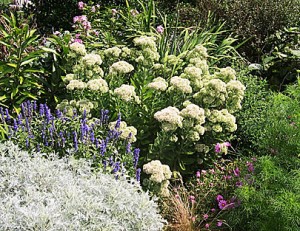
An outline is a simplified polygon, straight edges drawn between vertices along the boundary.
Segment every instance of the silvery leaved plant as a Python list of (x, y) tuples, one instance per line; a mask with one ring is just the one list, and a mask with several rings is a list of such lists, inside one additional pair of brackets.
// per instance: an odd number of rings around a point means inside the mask
[(3, 230), (75, 230), (89, 231), (96, 230), (105, 230), (109, 231), (136, 230), (155, 231), (162, 230), (165, 222), (158, 213), (158, 205), (151, 199), (148, 194), (142, 191), (139, 185), (136, 181), (128, 181), (123, 179), (115, 180), (113, 176), (101, 173), (95, 174), (91, 171), (90, 163), (84, 160), (78, 161), (66, 158), (58, 159), (56, 155), (50, 154), (48, 155), (40, 153), (23, 151), (11, 142), (8, 142), (0, 144), (0, 229)]
[[(8, 110), (4, 112), (3, 108), (0, 108), (0, 120), (8, 129), (8, 138), (15, 143), (26, 150), (49, 153), (55, 151), (60, 157), (71, 156), (77, 158), (84, 158), (92, 160), (92, 166), (96, 169), (100, 169), (104, 172), (114, 174), (116, 178), (137, 177), (139, 180), (139, 173), (138, 164), (140, 149), (134, 147), (133, 143), (136, 141), (137, 130), (132, 126), (127, 125), (126, 121), (121, 121), (121, 114), (116, 121), (109, 121), (109, 110), (100, 110), (97, 118), (88, 118), (91, 108), (89, 102), (81, 100), (72, 102), (64, 101), (59, 105), (57, 110), (53, 113), (45, 103), (39, 105), (35, 102), (24, 102), (21, 106), (21, 113), (15, 118), (11, 117)], [(78, 114), (75, 106), (79, 107)], [(60, 110), (61, 106), (64, 109)]]

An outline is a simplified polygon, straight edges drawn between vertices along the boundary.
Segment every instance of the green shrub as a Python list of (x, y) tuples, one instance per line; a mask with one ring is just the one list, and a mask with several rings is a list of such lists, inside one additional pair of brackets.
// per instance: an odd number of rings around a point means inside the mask
[(0, 175), (0, 226), (1, 230), (118, 230), (150, 230), (155, 231), (162, 230), (164, 221), (158, 213), (157, 205), (149, 197), (147, 193), (142, 192), (140, 186), (135, 182), (128, 182), (122, 179), (116, 180), (110, 175), (105, 175), (101, 173), (93, 174), (89, 164), (84, 161), (79, 162), (74, 160), (61, 159), (59, 160), (53, 155), (46, 155), (47, 159), (43, 154), (33, 152), (29, 153), (22, 151), (16, 146), (9, 142), (0, 145), (0, 164), (1, 168)]
[(241, 206), (226, 215), (228, 215), (227, 219), (230, 220), (234, 230), (245, 231), (259, 230), (266, 231), (272, 230), (295, 231), (299, 230), (300, 224), (300, 194), (299, 196), (300, 183), (299, 179), (300, 173), (299, 169), (300, 165), (299, 159), (295, 158), (290, 159), (296, 163), (294, 170), (287, 171), (287, 170), (281, 167), (281, 160), (269, 156), (265, 156), (258, 159), (255, 169), (254, 180), (252, 185), (244, 184), (244, 186), (237, 189), (236, 194), (241, 201)]

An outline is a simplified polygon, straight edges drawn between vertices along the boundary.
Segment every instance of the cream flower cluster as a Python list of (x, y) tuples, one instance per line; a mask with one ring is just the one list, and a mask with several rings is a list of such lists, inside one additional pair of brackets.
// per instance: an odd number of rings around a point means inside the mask
[(227, 83), (232, 80), (236, 80), (236, 74), (235, 70), (230, 67), (225, 67), (227, 68), (221, 68), (220, 71), (215, 73), (215, 78), (221, 79), (223, 81)]
[(81, 90), (86, 88), (86, 83), (85, 83), (80, 80), (71, 80), (67, 86), (65, 87), (69, 90), (77, 90), (75, 89)]
[(170, 91), (175, 90), (184, 93), (192, 93), (192, 87), (190, 85), (190, 81), (187, 79), (182, 78), (177, 76), (175, 76), (170, 79), (170, 83), (171, 87), (169, 89)]
[(114, 90), (114, 94), (121, 98), (123, 100), (127, 102), (134, 101), (137, 103), (140, 103), (139, 97), (136, 95), (134, 86), (123, 84), (122, 83), (121, 87), (117, 88)]
[(204, 76), (205, 75), (209, 75), (209, 67), (207, 63), (207, 60), (199, 58), (191, 58), (189, 61), (189, 66), (193, 66), (201, 69)]
[(155, 37), (143, 36), (139, 36), (141, 37), (137, 37), (133, 39), (133, 42), (135, 46), (139, 46), (144, 48), (148, 47), (154, 50), (156, 49), (156, 44), (155, 40), (156, 41)]
[(165, 91), (167, 89), (168, 85), (168, 84), (165, 79), (161, 78), (163, 77), (160, 77), (153, 79), (154, 80), (150, 83), (148, 85), (149, 88), (159, 91)]
[(196, 120), (198, 124), (202, 124), (205, 123), (205, 113), (204, 109), (200, 108), (198, 105), (192, 104), (190, 104), (185, 107), (185, 108), (181, 110), (180, 115), (184, 118), (191, 118)]
[(74, 74), (67, 74), (63, 79), (64, 82), (67, 83), (68, 83), (72, 80), (74, 80), (75, 76)]
[[(121, 132), (120, 137), (120, 138), (124, 140), (129, 139), (130, 144), (131, 143), (136, 142), (137, 129), (135, 127), (131, 126), (127, 126), (127, 123), (125, 121), (121, 121), (120, 124), (119, 128), (117, 128), (117, 131)], [(116, 126), (117, 122), (118, 121), (114, 121), (109, 123), (109, 129), (114, 130)]]
[(122, 51), (120, 48), (116, 47), (111, 47), (113, 48), (109, 48), (105, 50), (104, 51), (104, 55), (108, 57), (118, 58), (120, 55)]
[(152, 160), (152, 161), (144, 165), (143, 166), (143, 170), (146, 174), (151, 175), (149, 180), (157, 183), (161, 183), (164, 181), (171, 179), (172, 173), (168, 165), (164, 165), (158, 160)]
[(116, 75), (119, 74), (126, 74), (131, 72), (135, 69), (134, 68), (132, 65), (125, 61), (119, 61), (115, 63), (110, 67), (110, 74)]
[(84, 56), (86, 54), (86, 50), (84, 45), (80, 43), (76, 42), (75, 42), (71, 44), (70, 45), (70, 50), (71, 50), (77, 54)]
[(98, 79), (93, 79), (88, 81), (87, 84), (87, 88), (93, 91), (100, 91), (101, 93), (105, 93), (109, 90), (107, 82), (104, 79), (100, 78)]
[(142, 36), (140, 37), (136, 37), (133, 41), (133, 42), (135, 46), (140, 48), (142, 50), (137, 50), (135, 55), (136, 55), (137, 58), (134, 60), (138, 63), (147, 66), (151, 66), (155, 63), (154, 62), (159, 60), (160, 56), (157, 50), (156, 41), (155, 43), (156, 39), (154, 37)]
[(96, 65), (100, 65), (102, 64), (102, 60), (100, 56), (101, 55), (96, 54), (92, 54), (92, 53), (90, 54), (86, 54), (82, 59), (83, 64), (89, 67)]
[(183, 60), (177, 56), (173, 55), (168, 55), (166, 58), (165, 62), (169, 63), (167, 64), (174, 66), (172, 65), (176, 65), (179, 64), (183, 62)]
[(183, 117), (180, 116), (180, 111), (175, 107), (173, 107), (169, 106), (169, 107), (162, 109), (162, 110), (155, 113), (154, 116), (155, 119), (162, 123), (162, 129), (165, 131), (173, 131), (177, 129), (178, 127), (182, 127), (182, 123)]
[(236, 131), (237, 127), (236, 123), (236, 119), (233, 115), (229, 113), (227, 109), (223, 109), (221, 110), (213, 110), (207, 113), (208, 114), (207, 116), (208, 120), (213, 124), (208, 125), (210, 126), (209, 129), (211, 129), (216, 132), (222, 132), (225, 130), (229, 132), (233, 132)]
[(240, 81), (236, 80), (232, 80), (227, 83), (226, 87), (228, 95), (228, 98), (226, 106), (231, 113), (241, 109), (241, 103), (243, 99), (245, 90), (246, 88)]
[(226, 83), (219, 79), (212, 79), (207, 82), (204, 83), (204, 86), (200, 91), (193, 95), (193, 98), (200, 104), (205, 106), (206, 107), (216, 107), (224, 105), (226, 98), (227, 98)]
[(195, 58), (196, 58), (205, 59), (203, 60), (207, 59), (208, 55), (207, 50), (203, 45), (199, 44), (195, 47), (195, 48), (188, 52), (187, 57), (188, 60)]
[(181, 78), (185, 78), (190, 80), (193, 87), (197, 90), (201, 89), (203, 87), (202, 74), (202, 69), (199, 68), (194, 66), (189, 66), (184, 69), (184, 74), (183, 72), (180, 76)]
[(72, 117), (77, 110), (76, 111), (76, 107), (79, 111), (79, 112), (83, 113), (85, 111), (88, 116), (90, 112), (94, 107), (93, 103), (90, 101), (85, 99), (77, 101), (75, 100), (67, 101), (69, 100), (64, 99), (61, 103), (56, 106), (56, 109), (58, 109), (64, 113), (66, 115)]

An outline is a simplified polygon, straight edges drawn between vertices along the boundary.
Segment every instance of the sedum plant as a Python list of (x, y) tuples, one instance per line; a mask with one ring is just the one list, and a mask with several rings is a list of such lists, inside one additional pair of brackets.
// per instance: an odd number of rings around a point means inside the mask
[[(160, 57), (157, 47), (156, 37), (140, 36), (133, 39), (133, 47), (116, 46), (105, 49), (95, 49), (87, 52), (86, 46), (76, 41), (70, 45), (70, 57), (76, 57), (72, 73), (68, 73), (64, 79), (66, 87), (69, 93), (69, 97), (75, 100), (88, 100), (91, 104), (91, 115), (93, 115), (93, 110), (99, 108), (108, 108), (115, 115), (121, 112), (125, 121), (134, 126), (138, 131), (137, 136), (137, 142), (143, 153), (143, 162), (150, 160), (158, 159), (170, 166), (172, 170), (191, 172), (197, 164), (209, 161), (216, 157), (212, 144), (225, 140), (230, 140), (230, 136), (237, 128), (234, 113), (240, 110), (245, 88), (243, 84), (236, 79), (236, 73), (231, 67), (221, 68), (209, 68), (207, 48), (200, 44), (178, 55), (168, 55), (164, 57)], [(57, 106), (61, 109), (61, 103)], [(190, 165), (190, 169), (185, 168)]]
[(149, 195), (141, 190), (140, 186), (135, 182), (129, 182), (123, 179), (116, 180), (110, 175), (106, 175), (102, 173), (94, 174), (91, 170), (90, 164), (85, 161), (76, 161), (73, 159), (58, 159), (56, 155), (47, 155), (34, 152), (29, 153), (21, 150), (10, 141), (0, 145), (0, 226), (1, 230), (99, 230), (144, 230), (155, 231), (162, 230), (164, 225), (164, 221), (158, 213), (158, 208), (155, 202), (149, 198)]

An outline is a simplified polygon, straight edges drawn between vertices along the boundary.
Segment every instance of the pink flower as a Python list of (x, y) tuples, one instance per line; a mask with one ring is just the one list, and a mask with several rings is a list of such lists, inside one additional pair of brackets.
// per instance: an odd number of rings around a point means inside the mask
[(75, 34), (75, 38), (80, 38), (80, 34)]
[(254, 167), (252, 162), (248, 162), (247, 160), (246, 164), (248, 168), (249, 173), (250, 172), (253, 172), (254, 171)]
[(73, 23), (77, 23), (75, 22), (79, 21), (79, 16), (75, 16), (74, 18), (73, 16)]
[(218, 205), (221, 210), (224, 209), (227, 204), (228, 203), (224, 200), (220, 200), (218, 204)]
[(207, 220), (209, 216), (208, 214), (204, 214), (203, 217), (204, 220)]
[(217, 209), (213, 208), (212, 207), (211, 212), (215, 212), (216, 210)]
[(195, 198), (192, 194), (191, 196), (190, 194), (189, 199), (191, 202), (195, 202)]
[(54, 35), (58, 35), (62, 34), (58, 31), (53, 32)]
[(238, 167), (234, 170), (233, 169), (234, 175), (238, 177), (240, 175), (240, 171)]
[(196, 217), (192, 217), (192, 221), (195, 222), (196, 221)]
[(200, 178), (201, 174), (200, 171), (197, 171), (196, 173), (196, 177), (199, 178)]
[(218, 194), (220, 195), (217, 195), (216, 199), (219, 203), (219, 201), (224, 199), (222, 195)]
[(215, 174), (215, 170), (213, 169), (209, 169), (209, 171), (211, 174)]
[(205, 224), (205, 228), (207, 228), (207, 229), (211, 226), (208, 224), (209, 223)]
[(156, 31), (160, 34), (162, 34), (164, 31), (164, 27), (162, 25), (158, 25), (160, 26), (157, 26)]
[(96, 12), (96, 8), (97, 7), (93, 6), (92, 5), (91, 12)]
[(228, 142), (224, 142), (223, 145), (227, 146), (225, 147), (230, 147), (232, 145)]
[(81, 44), (84, 42), (80, 39), (76, 38), (75, 39), (71, 41), (74, 43), (77, 42)]
[(223, 223), (222, 221), (218, 221), (217, 224), (218, 227), (221, 227)]
[(84, 10), (83, 9), (85, 5), (85, 3), (81, 1), (79, 2), (78, 3), (78, 7), (80, 10)]
[(221, 144), (219, 143), (218, 142), (215, 146), (215, 151), (216, 153), (220, 153), (221, 151)]

